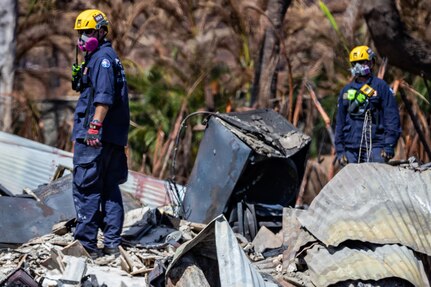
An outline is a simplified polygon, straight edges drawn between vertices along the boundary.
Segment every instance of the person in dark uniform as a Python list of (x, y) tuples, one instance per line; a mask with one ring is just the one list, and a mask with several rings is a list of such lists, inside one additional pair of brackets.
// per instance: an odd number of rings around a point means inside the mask
[(393, 92), (384, 80), (378, 78), (373, 75), (372, 70), (375, 63), (375, 54), (368, 46), (357, 46), (350, 52), (349, 59), (352, 66), (351, 71), (354, 79), (342, 89), (338, 98), (338, 107), (336, 119), (335, 144), (337, 158), (340, 164), (344, 166), (348, 163), (373, 162), (386, 162), (394, 157), (394, 149), (400, 135), (400, 117), (396, 101)]
[[(74, 63), (72, 73), (72, 88), (81, 93), (74, 114), (74, 123), (72, 137), (74, 144), (73, 197), (77, 215), (77, 224), (74, 234), (75, 239), (79, 240), (93, 258), (106, 254), (118, 254), (124, 217), (124, 209), (119, 184), (126, 182), (128, 173), (127, 161), (125, 150), (127, 143), (130, 117), (127, 86), (124, 69), (110, 42), (106, 40), (109, 25), (106, 15), (95, 8), (81, 12), (76, 19), (74, 28), (79, 34), (77, 46), (85, 55), (84, 62), (80, 65)], [(97, 235), (100, 227), (104, 236), (104, 244), (103, 251), (97, 248)]]

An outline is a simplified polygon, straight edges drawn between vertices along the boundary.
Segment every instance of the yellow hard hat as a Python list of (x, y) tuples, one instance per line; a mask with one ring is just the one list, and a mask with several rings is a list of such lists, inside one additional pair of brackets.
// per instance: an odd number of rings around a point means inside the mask
[(99, 10), (95, 9), (89, 9), (80, 13), (77, 17), (75, 21), (74, 29), (76, 30), (95, 29), (99, 29), (103, 26), (109, 27), (108, 26), (108, 20), (105, 14)]
[(358, 46), (354, 48), (351, 50), (349, 57), (350, 62), (363, 61), (365, 60), (370, 61), (374, 60), (376, 55), (375, 54), (372, 50), (372, 49), (367, 46)]

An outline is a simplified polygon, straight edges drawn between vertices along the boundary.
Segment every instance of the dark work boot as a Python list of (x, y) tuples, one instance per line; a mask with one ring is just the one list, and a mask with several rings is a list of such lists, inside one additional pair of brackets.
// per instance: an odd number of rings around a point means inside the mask
[(118, 246), (112, 247), (107, 247), (105, 246), (102, 251), (106, 255), (110, 255), (119, 256), (120, 252), (119, 248)]
[(87, 252), (91, 258), (92, 259), (94, 260), (98, 258), (103, 256), (103, 252), (99, 249), (95, 250), (92, 250), (86, 249)]

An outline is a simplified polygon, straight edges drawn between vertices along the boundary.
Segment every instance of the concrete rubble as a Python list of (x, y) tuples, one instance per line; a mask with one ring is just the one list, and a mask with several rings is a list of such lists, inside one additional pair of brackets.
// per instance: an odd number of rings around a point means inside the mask
[[(0, 286), (22, 286), (20, 285), (7, 285), (25, 282), (26, 286), (191, 286), (185, 282), (196, 282), (197, 278), (208, 286), (214, 286), (210, 276), (216, 276), (223, 286), (234, 286), (232, 282), (226, 280), (239, 280), (237, 284), (251, 282), (253, 286), (279, 286), (269, 273), (263, 276), (258, 272), (259, 268), (271, 269), (274, 276), (281, 267), (281, 258), (279, 254), (267, 259), (260, 253), (255, 253), (253, 244), (240, 237), (239, 241), (224, 218), (220, 217), (207, 226), (176, 219), (168, 214), (162, 213), (157, 209), (143, 207), (127, 212), (124, 235), (129, 236), (120, 249), (120, 257), (106, 256), (92, 260), (81, 245), (74, 240), (70, 231), (64, 232), (67, 228), (56, 227), (57, 233), (51, 233), (31, 240), (14, 249), (8, 248), (0, 249)], [(206, 258), (219, 266), (214, 270), (205, 268), (213, 265), (204, 263)], [(140, 230), (137, 237), (131, 236), (130, 230)], [(237, 266), (237, 272), (232, 272), (232, 266)], [(267, 249), (262, 242), (259, 249)], [(186, 267), (191, 265), (195, 266), (193, 271)], [(177, 270), (187, 269), (186, 274)], [(233, 276), (235, 274), (243, 274), (243, 277)], [(241, 272), (244, 267), (247, 272)], [(99, 241), (103, 240), (100, 234)], [(182, 279), (178, 280), (179, 275)]]

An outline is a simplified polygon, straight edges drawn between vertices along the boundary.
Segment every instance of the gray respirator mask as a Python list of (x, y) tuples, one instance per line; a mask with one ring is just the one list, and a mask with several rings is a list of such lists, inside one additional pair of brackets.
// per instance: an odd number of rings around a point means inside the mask
[(351, 70), (352, 76), (366, 76), (370, 74), (371, 72), (371, 70), (369, 66), (364, 64), (357, 63), (349, 70)]

